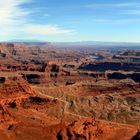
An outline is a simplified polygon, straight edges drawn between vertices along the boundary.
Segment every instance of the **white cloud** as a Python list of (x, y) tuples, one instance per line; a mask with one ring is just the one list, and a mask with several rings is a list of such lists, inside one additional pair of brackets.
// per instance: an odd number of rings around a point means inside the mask
[(30, 14), (30, 11), (29, 10), (27, 11), (21, 8), (20, 7), (21, 4), (23, 4), (31, 2), (30, 0), (3, 0), (1, 1), (0, 2), (0, 25), (9, 25), (14, 24), (20, 21), (21, 19), (22, 21), (24, 17)]
[[(120, 24), (133, 23), (140, 22), (139, 15), (140, 17), (140, 2), (122, 2), (118, 3), (93, 3), (85, 5), (85, 8), (89, 8), (95, 10), (100, 10), (102, 14), (102, 11), (106, 13), (103, 13), (103, 17), (101, 14), (101, 20), (100, 18), (98, 19), (94, 19), (95, 22), (102, 23)], [(133, 17), (134, 16), (136, 17)]]
[(139, 8), (140, 6), (140, 2), (124, 2), (126, 3), (122, 2), (124, 3), (93, 3), (85, 5), (85, 7), (90, 8)]
[[(23, 34), (24, 32), (24, 36), (26, 34), (27, 36), (32, 35), (47, 35), (64, 34), (68, 34), (73, 32), (72, 30), (60, 28), (59, 26), (47, 24), (47, 23), (43, 25), (39, 24), (32, 23), (27, 19), (29, 19), (31, 14), (37, 12), (32, 9), (22, 8), (21, 5), (24, 4), (29, 4), (34, 1), (32, 0), (0, 0), (0, 22), (1, 38), (5, 38), (7, 35), (7, 37), (18, 34)], [(44, 14), (48, 16), (48, 15), (50, 14)]]
[(139, 9), (137, 10), (124, 10), (120, 12), (120, 14), (127, 15), (133, 15), (140, 16), (140, 10)]
[(127, 18), (123, 19), (94, 19), (95, 22), (101, 23), (114, 24), (125, 24), (132, 23), (136, 23), (140, 22), (140, 19), (135, 19), (131, 20), (133, 19), (127, 19), (129, 18), (125, 19)]
[(43, 16), (44, 18), (49, 17), (51, 17), (51, 15), (49, 14), (44, 14)]
[(24, 28), (24, 32), (31, 34), (38, 35), (48, 35), (63, 34), (68, 34), (74, 32), (72, 30), (66, 29), (62, 29), (56, 25), (47, 25), (33, 24), (29, 24), (31, 25), (26, 25)]

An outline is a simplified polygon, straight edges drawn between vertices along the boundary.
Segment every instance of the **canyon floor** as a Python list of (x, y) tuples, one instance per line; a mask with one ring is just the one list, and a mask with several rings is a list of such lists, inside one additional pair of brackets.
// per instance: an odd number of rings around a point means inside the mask
[(0, 136), (2, 140), (50, 140), (48, 139), (55, 140), (96, 140), (130, 140), (138, 131), (140, 123), (140, 98), (139, 94), (140, 90), (140, 85), (129, 79), (117, 81), (115, 80), (110, 81), (102, 79), (97, 81), (91, 79), (87, 79), (84, 81), (78, 81), (71, 85), (65, 85), (61, 79), (59, 84), (59, 77), (58, 80), (55, 84), (53, 80), (48, 84), (40, 84), (36, 85), (34, 84), (30, 84), (20, 76), (16, 76), (11, 73), (11, 76), (4, 82), (6, 83), (0, 85), (0, 122)]

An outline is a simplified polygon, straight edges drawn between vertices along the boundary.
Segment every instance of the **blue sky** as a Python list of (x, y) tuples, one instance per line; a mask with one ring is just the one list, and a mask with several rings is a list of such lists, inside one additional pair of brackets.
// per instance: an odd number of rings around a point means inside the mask
[(61, 42), (66, 41), (70, 42), (79, 41), (100, 41), (123, 42), (140, 42), (140, 0), (4, 0), (0, 2), (0, 31), (1, 29), (0, 37), (0, 41), (15, 40), (29, 40), (52, 41), (56, 41)]

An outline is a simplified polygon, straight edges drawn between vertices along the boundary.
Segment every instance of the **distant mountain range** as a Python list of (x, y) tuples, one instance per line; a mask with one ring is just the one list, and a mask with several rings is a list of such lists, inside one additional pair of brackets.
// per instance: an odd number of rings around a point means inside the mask
[(116, 50), (116, 48), (120, 50), (121, 49), (128, 49), (132, 50), (132, 49), (136, 50), (140, 50), (140, 43), (129, 43), (125, 42), (127, 43), (123, 42), (107, 42), (91, 41), (88, 41), (84, 42), (52, 42), (51, 44), (52, 46), (65, 47), (83, 47), (92, 48), (90, 47), (97, 49), (107, 49)]
[(126, 49), (140, 49), (140, 43), (122, 42), (110, 42), (94, 41), (87, 41), (71, 42), (52, 42), (33, 40), (11, 40), (13, 41), (8, 41), (4, 43), (16, 43), (29, 45), (33, 45), (46, 46), (46, 45), (60, 47), (93, 47), (98, 48), (96, 47), (108, 48), (112, 48), (116, 49), (116, 47)]
[(140, 43), (133, 43), (129, 42), (131, 43), (127, 42), (108, 42), (94, 41), (83, 41), (79, 42), (52, 42), (52, 44), (57, 45), (110, 45), (108, 46), (117, 45), (126, 45), (124, 46), (129, 45), (129, 46), (132, 45), (130, 46), (135, 45), (139, 46), (140, 44)]

